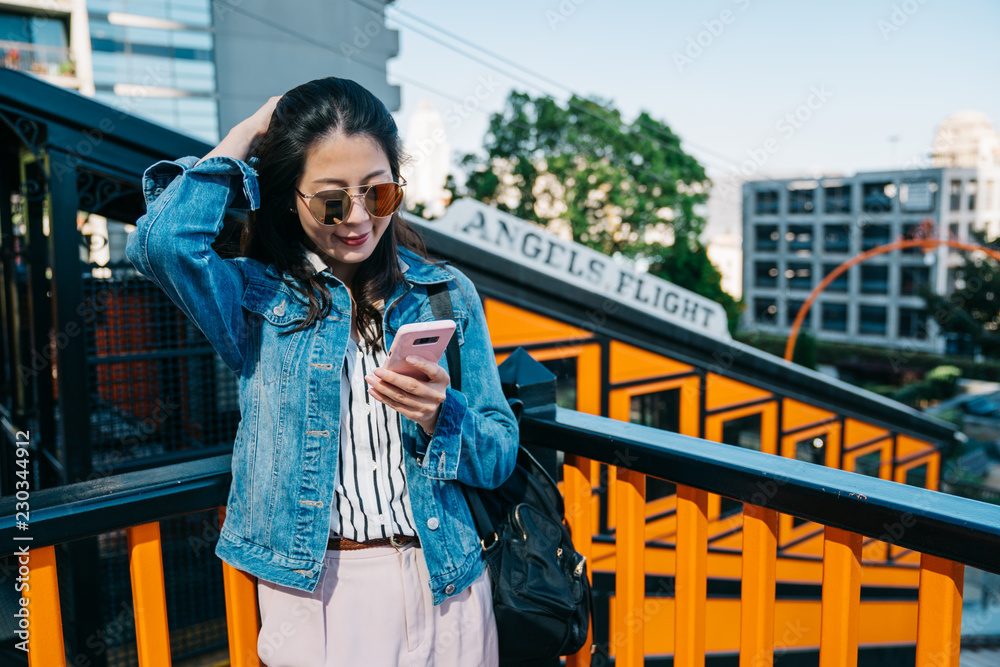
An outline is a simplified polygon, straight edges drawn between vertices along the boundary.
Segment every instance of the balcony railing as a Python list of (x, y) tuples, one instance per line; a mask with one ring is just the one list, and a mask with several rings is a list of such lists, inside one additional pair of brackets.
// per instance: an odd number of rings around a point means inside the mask
[(75, 76), (75, 67), (70, 49), (66, 47), (53, 46), (6, 40), (0, 40), (0, 66), (15, 70), (48, 76)]
[[(825, 526), (819, 654), (821, 667), (858, 664), (863, 540), (865, 536), (920, 553), (915, 663), (921, 667), (959, 666), (959, 657), (964, 564), (1000, 573), (1000, 507), (888, 481), (556, 407), (552, 375), (520, 349), (500, 366), (510, 398), (522, 400), (521, 436), (526, 446), (564, 451), (562, 482), (567, 516), (577, 548), (589, 558), (594, 551), (591, 461), (613, 465), (615, 594), (609, 620), (607, 652), (620, 667), (643, 665), (646, 623), (657, 610), (645, 593), (647, 539), (645, 492), (647, 475), (677, 483), (676, 581), (673, 620), (675, 666), (704, 665), (708, 624), (707, 563), (710, 557), (707, 541), (708, 494), (720, 494), (743, 502), (739, 647), (741, 666), (773, 665), (776, 647), (776, 578), (778, 513), (788, 513)], [(30, 622), (30, 666), (66, 666), (54, 545), (127, 527), (135, 623), (140, 666), (171, 665), (159, 521), (175, 515), (224, 506), (231, 479), (229, 454), (146, 471), (134, 472), (32, 493), (29, 531), (18, 530), (17, 498), (0, 499), (0, 549), (10, 554), (25, 545), (31, 586), (24, 591)], [(231, 665), (257, 665), (256, 588), (252, 577), (224, 564), (224, 581)], [(589, 665), (592, 655), (585, 650), (567, 658), (567, 665)]]

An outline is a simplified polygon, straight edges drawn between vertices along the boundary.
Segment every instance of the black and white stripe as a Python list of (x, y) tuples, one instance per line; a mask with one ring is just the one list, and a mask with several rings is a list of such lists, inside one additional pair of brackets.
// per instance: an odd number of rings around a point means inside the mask
[(335, 501), (331, 509), (331, 535), (341, 535), (355, 541), (361, 541), (398, 534), (416, 536), (415, 523), (406, 486), (400, 428), (399, 413), (371, 397), (364, 379), (374, 368), (384, 363), (385, 353), (381, 350), (373, 354), (369, 347), (349, 339), (342, 377), (341, 426), (339, 462), (337, 473)]

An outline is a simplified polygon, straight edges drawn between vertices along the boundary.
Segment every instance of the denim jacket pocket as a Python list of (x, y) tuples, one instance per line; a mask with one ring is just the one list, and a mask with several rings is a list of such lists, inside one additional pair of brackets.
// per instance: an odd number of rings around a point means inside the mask
[(242, 303), (243, 307), (249, 311), (258, 314), (271, 324), (279, 327), (283, 327), (304, 320), (308, 315), (308, 304), (286, 291), (255, 283), (248, 283), (244, 292)]
[(249, 368), (245, 369), (244, 373), (257, 375), (262, 385), (297, 376), (302, 370), (300, 361), (307, 357), (307, 348), (316, 341), (309, 328), (293, 333), (287, 333), (308, 317), (308, 303), (288, 291), (256, 283), (248, 283), (242, 298), (242, 307), (252, 315), (249, 325), (251, 350), (248, 355)]

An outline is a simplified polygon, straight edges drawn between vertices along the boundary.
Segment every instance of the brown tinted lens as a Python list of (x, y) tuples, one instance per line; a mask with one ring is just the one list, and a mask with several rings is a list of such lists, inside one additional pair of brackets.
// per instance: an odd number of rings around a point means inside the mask
[(368, 189), (365, 198), (365, 204), (368, 211), (373, 217), (384, 217), (390, 215), (398, 209), (401, 203), (403, 196), (403, 189), (398, 183), (387, 183), (377, 184)]
[(333, 190), (317, 193), (311, 201), (311, 209), (318, 220), (326, 225), (337, 225), (347, 217), (349, 206), (349, 197), (343, 190)]

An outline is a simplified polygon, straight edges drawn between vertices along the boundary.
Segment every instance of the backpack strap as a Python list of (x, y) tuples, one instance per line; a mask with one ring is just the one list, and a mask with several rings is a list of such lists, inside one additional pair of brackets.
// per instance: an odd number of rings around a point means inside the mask
[[(431, 309), (436, 319), (454, 319), (453, 306), (448, 288), (446, 283), (434, 283), (427, 286)], [(446, 349), (446, 355), (451, 376), (451, 383), (456, 390), (461, 391), (461, 360), (457, 337), (453, 335)]]
[[(463, 483), (461, 486), (474, 519), (484, 550), (489, 550), (498, 543), (497, 535), (477, 489), (472, 489)], [(426, 285), (432, 311), (436, 319), (453, 319), (454, 312), (449, 290), (446, 283), (435, 283)], [(446, 349), (446, 354), (452, 387), (461, 392), (461, 359), (457, 336), (453, 335)], [(492, 540), (488, 546), (485, 540)]]

